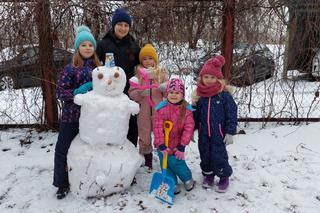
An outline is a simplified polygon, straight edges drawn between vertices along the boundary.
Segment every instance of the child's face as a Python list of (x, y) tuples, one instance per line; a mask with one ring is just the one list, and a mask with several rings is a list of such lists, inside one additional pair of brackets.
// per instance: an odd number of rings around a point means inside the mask
[(155, 65), (155, 61), (152, 57), (148, 56), (145, 56), (142, 60), (142, 64), (144, 68), (148, 68), (156, 66)]
[(210, 74), (206, 74), (202, 76), (202, 81), (205, 86), (209, 86), (217, 82), (217, 78), (213, 75)]
[(183, 93), (181, 92), (174, 91), (170, 91), (167, 96), (168, 101), (174, 104), (177, 103), (178, 103), (183, 100)]
[(130, 28), (128, 23), (124, 22), (118, 22), (114, 27), (115, 36), (120, 39), (124, 38), (129, 32), (129, 30)]
[(82, 57), (85, 58), (89, 58), (93, 56), (94, 52), (94, 48), (93, 44), (89, 41), (82, 41), (84, 42), (80, 43), (79, 47), (79, 51)]

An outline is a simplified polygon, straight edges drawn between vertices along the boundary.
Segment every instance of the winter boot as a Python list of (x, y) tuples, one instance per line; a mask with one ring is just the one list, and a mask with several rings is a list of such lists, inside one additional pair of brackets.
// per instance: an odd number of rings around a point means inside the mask
[(56, 193), (56, 198), (58, 199), (62, 199), (68, 194), (70, 190), (69, 186), (67, 187), (59, 187), (57, 192)]
[(195, 181), (193, 179), (186, 181), (184, 184), (184, 186), (187, 191), (191, 191), (194, 187), (195, 185)]
[(174, 194), (176, 195), (180, 193), (181, 191), (180, 186), (178, 185), (176, 185), (174, 189)]
[(224, 177), (220, 178), (220, 179), (215, 189), (215, 191), (223, 193), (226, 192), (229, 185), (229, 177)]
[(214, 182), (214, 175), (205, 175), (203, 180), (202, 187), (206, 189), (212, 187)]
[(152, 153), (148, 153), (150, 154), (146, 154), (144, 155), (145, 161), (145, 166), (147, 166), (149, 170), (152, 170), (153, 166), (152, 168), (152, 161), (153, 157)]

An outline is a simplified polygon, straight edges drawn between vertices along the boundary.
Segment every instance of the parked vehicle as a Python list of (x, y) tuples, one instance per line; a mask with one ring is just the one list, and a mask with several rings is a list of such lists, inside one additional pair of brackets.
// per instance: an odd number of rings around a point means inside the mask
[(231, 84), (238, 86), (247, 86), (264, 80), (270, 78), (274, 75), (275, 64), (272, 53), (268, 47), (264, 44), (253, 44), (241, 43), (235, 45), (233, 55), (234, 53), (233, 60), (233, 71), (232, 75)]
[[(41, 85), (41, 80), (39, 60), (39, 46), (29, 46), (23, 48), (18, 54), (9, 59), (0, 62), (0, 90), (10, 89), (14, 89), (39, 86)], [(53, 52), (54, 68), (57, 74), (59, 70), (60, 70), (70, 61), (72, 57), (72, 53), (62, 49), (54, 48)]]

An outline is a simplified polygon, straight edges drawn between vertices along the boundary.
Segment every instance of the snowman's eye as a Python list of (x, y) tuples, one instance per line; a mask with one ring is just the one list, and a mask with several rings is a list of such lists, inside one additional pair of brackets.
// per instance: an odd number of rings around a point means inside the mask
[(117, 72), (114, 73), (114, 78), (117, 78), (121, 75)]
[(103, 78), (103, 74), (101, 73), (99, 73), (97, 77), (99, 78), (97, 79), (102, 79)]

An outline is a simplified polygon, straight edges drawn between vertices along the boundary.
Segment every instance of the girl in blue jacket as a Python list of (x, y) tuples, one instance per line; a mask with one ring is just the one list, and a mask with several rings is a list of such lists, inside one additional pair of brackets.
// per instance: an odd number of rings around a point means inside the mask
[(200, 166), (204, 177), (202, 185), (205, 188), (213, 187), (214, 181), (214, 177), (217, 176), (221, 179), (215, 187), (215, 190), (219, 192), (225, 192), (229, 185), (229, 178), (232, 173), (232, 169), (228, 161), (228, 155), (226, 149), (226, 145), (233, 143), (233, 137), (236, 133), (237, 119), (237, 106), (234, 101), (232, 96), (229, 92), (225, 91), (226, 84), (223, 79), (223, 75), (221, 69), (224, 64), (225, 60), (223, 56), (219, 55), (206, 61), (200, 72), (200, 79), (197, 85), (197, 94), (199, 98), (194, 115), (195, 120), (198, 127), (199, 138), (198, 145), (201, 161)]
[(69, 185), (67, 167), (67, 156), (68, 150), (72, 141), (79, 132), (79, 127), (80, 107), (73, 102), (73, 99), (76, 94), (85, 93), (92, 89), (92, 77), (91, 73), (94, 68), (100, 65), (99, 60), (95, 53), (96, 46), (96, 42), (88, 27), (82, 26), (77, 29), (77, 34), (74, 45), (76, 51), (73, 57), (71, 65), (69, 64), (61, 71), (56, 92), (57, 94), (57, 98), (63, 101), (63, 105), (62, 114), (60, 119), (58, 140), (57, 141), (55, 149), (54, 164), (54, 170), (53, 185), (59, 188), (56, 194), (57, 199), (61, 199), (65, 197), (69, 191)]

